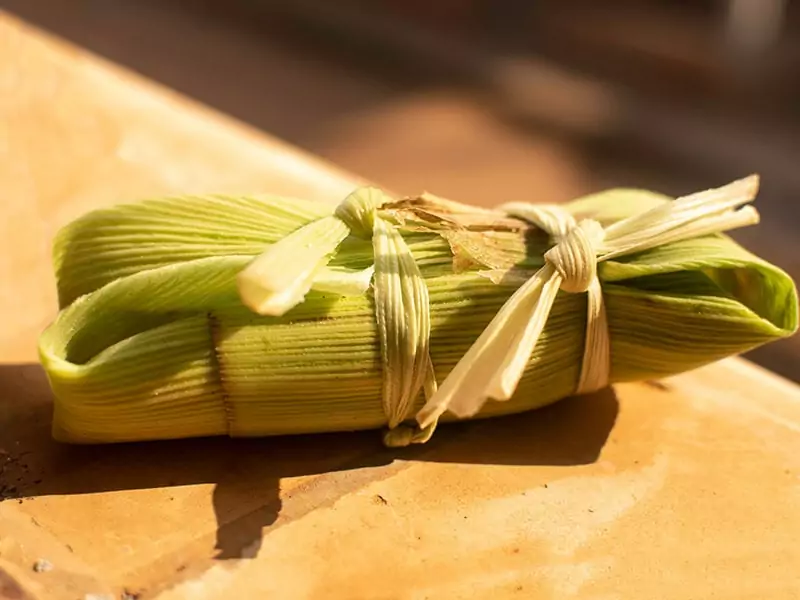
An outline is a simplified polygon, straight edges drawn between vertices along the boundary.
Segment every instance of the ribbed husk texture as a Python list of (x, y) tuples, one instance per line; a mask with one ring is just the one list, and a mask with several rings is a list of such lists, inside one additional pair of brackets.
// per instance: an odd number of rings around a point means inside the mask
[[(365, 429), (385, 426), (380, 348), (372, 290), (352, 296), (313, 289), (302, 303), (280, 317), (258, 316), (243, 305), (237, 292), (236, 277), (264, 249), (302, 226), (332, 213), (330, 206), (289, 198), (205, 196), (158, 199), (91, 212), (64, 228), (56, 238), (53, 254), (61, 312), (40, 338), (40, 357), (55, 395), (54, 436), (66, 442), (97, 443), (216, 435), (255, 436)], [(611, 382), (652, 379), (679, 373), (793, 334), (797, 327), (797, 299), (794, 283), (783, 271), (753, 255), (722, 234), (671, 244), (601, 264), (599, 271), (608, 317), (611, 346)], [(425, 201), (405, 200), (385, 208), (386, 218), (393, 218), (426, 281), (430, 302), (430, 352), (437, 378), (441, 382), (521, 282), (541, 266), (551, 241), (531, 225), (490, 212), (459, 205), (459, 226), (446, 226)], [(586, 296), (561, 292), (516, 393), (509, 402), (487, 402), (478, 418), (542, 407), (574, 392), (579, 373), (586, 327)], [(611, 190), (564, 205), (574, 216), (609, 223), (670, 199), (641, 190)], [(345, 275), (362, 272), (373, 264), (372, 244), (353, 235), (343, 241), (329, 268)]]

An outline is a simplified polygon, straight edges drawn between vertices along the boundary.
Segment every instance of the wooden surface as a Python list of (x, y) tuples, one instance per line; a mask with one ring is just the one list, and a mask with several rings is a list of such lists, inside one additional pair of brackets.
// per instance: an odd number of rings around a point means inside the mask
[[(261, 440), (205, 440), (88, 448), (57, 445), (49, 437), (51, 397), (35, 356), (36, 336), (56, 312), (48, 245), (56, 228), (87, 209), (125, 199), (181, 191), (268, 191), (336, 201), (355, 184), (349, 175), (34, 32), (6, 15), (0, 15), (0, 197), (4, 208), (0, 351), (0, 542), (0, 598), (85, 598), (87, 594), (168, 599), (274, 598), (413, 599), (434, 598), (758, 598), (785, 599), (800, 597), (800, 452), (800, 392), (797, 387), (736, 358), (660, 383), (628, 385), (517, 417), (441, 428), (430, 445), (400, 452), (386, 451), (374, 432)], [(36, 573), (32, 566), (43, 558), (53, 569)]]

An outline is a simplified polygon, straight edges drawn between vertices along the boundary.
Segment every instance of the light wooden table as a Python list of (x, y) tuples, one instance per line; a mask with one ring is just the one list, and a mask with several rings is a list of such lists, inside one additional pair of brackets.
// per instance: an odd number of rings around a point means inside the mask
[[(56, 312), (48, 243), (58, 227), (89, 208), (161, 193), (267, 191), (336, 202), (357, 183), (355, 177), (39, 33), (0, 12), (0, 199), (3, 208), (0, 313), (0, 487), (7, 499), (0, 504), (0, 599), (83, 599), (88, 594), (167, 599), (289, 598), (398, 599), (402, 598), (785, 599), (800, 597), (800, 389), (742, 360), (733, 359), (656, 384), (627, 385), (517, 417), (445, 427), (428, 446), (400, 452), (383, 450), (376, 432), (238, 441), (220, 439), (88, 448), (57, 445), (49, 437), (51, 398), (35, 354), (36, 337)], [(36, 573), (32, 565), (43, 558), (53, 569)]]

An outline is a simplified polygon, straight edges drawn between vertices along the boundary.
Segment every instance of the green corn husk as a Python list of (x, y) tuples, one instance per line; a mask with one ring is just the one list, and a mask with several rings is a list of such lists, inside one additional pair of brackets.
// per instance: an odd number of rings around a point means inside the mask
[[(377, 428), (387, 425), (382, 406), (382, 365), (372, 292), (356, 293), (373, 263), (371, 242), (350, 235), (329, 264), (330, 282), (320, 281), (300, 304), (282, 316), (258, 316), (242, 304), (235, 277), (266, 247), (312, 221), (331, 214), (331, 207), (297, 199), (207, 196), (158, 199), (91, 212), (61, 230), (53, 252), (61, 313), (40, 338), (40, 357), (55, 395), (53, 434), (59, 441), (98, 443), (217, 435), (258, 436)], [(601, 264), (599, 270), (607, 311), (611, 344), (611, 383), (674, 375), (787, 336), (797, 330), (797, 297), (794, 283), (783, 271), (751, 254), (722, 234), (671, 244)], [(552, 243), (532, 226), (479, 209), (429, 201), (400, 201), (386, 210), (402, 234), (426, 282), (430, 301), (430, 353), (438, 382), (442, 381), (517, 287), (539, 267)], [(518, 389), (509, 402), (487, 402), (478, 418), (536, 409), (572, 394), (579, 376), (586, 326), (586, 295), (560, 292)], [(644, 190), (613, 190), (567, 203), (570, 213), (608, 224), (670, 199)], [(459, 213), (454, 227), (447, 213), (457, 206)]]

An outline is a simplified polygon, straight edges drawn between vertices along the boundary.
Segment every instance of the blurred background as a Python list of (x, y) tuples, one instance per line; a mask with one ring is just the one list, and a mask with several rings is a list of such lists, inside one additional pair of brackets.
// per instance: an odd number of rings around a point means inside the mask
[[(762, 174), (761, 226), (736, 233), (735, 237), (800, 280), (800, 205), (800, 3), (780, 0), (232, 0), (3, 0), (0, 6), (26, 20), (128, 68), (327, 159), (400, 194), (427, 191), (462, 201), (488, 205), (511, 200), (557, 202), (612, 186), (644, 187), (677, 196), (756, 172)], [(799, 381), (800, 343), (790, 339), (755, 352), (750, 358)]]

